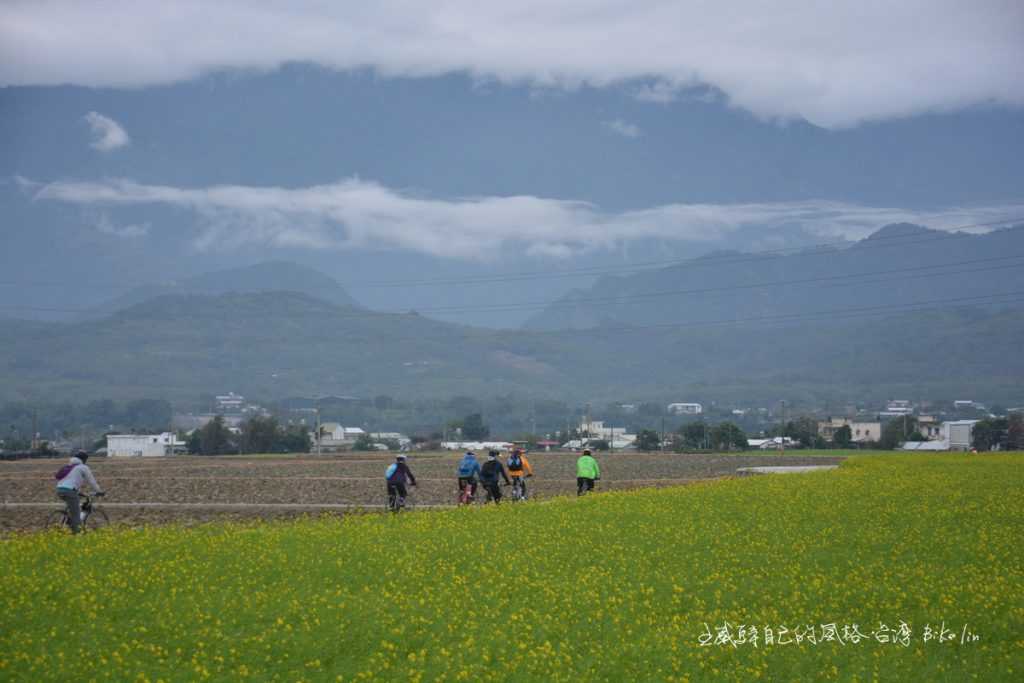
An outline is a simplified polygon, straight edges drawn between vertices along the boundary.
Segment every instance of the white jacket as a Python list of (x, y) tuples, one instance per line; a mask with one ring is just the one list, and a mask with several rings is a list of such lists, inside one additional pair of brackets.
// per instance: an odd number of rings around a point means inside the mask
[(84, 478), (93, 491), (97, 492), (101, 491), (89, 467), (76, 457), (70, 458), (70, 464), (74, 466), (70, 472), (62, 479), (57, 482), (57, 487), (67, 489), (80, 490)]

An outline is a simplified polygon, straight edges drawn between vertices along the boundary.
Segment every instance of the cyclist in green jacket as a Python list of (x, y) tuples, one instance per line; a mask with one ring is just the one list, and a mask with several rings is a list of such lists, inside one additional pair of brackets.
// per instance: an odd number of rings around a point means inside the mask
[(600, 479), (600, 470), (597, 461), (593, 458), (589, 449), (585, 449), (577, 461), (577, 477), (578, 497), (594, 489), (595, 481)]

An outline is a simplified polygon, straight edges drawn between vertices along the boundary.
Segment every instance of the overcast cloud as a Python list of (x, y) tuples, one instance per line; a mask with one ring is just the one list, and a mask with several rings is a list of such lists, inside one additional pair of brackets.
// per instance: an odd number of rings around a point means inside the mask
[(613, 132), (622, 136), (630, 138), (634, 138), (638, 137), (643, 133), (637, 125), (618, 119), (603, 122), (604, 126)]
[(427, 76), (463, 70), (479, 78), (554, 87), (601, 86), (638, 80), (631, 88), (642, 99), (666, 102), (674, 90), (704, 83), (718, 88), (731, 103), (766, 117), (801, 117), (828, 127), (984, 103), (1024, 104), (1024, 3), (1004, 0), (851, 0), (847, 2), (686, 2), (599, 0), (484, 2), (477, 0), (286, 3), (266, 1), (144, 0), (10, 0), (0, 5), (0, 85), (71, 83), (92, 86), (141, 86), (179, 81), (224, 68), (272, 69), (288, 61), (307, 61), (338, 69), (372, 67), (387, 75)]
[(100, 151), (109, 151), (126, 146), (130, 143), (130, 139), (123, 127), (112, 119), (92, 110), (84, 118), (91, 128), (93, 139), (90, 146)]
[(482, 197), (448, 200), (416, 196), (356, 178), (331, 184), (297, 189), (273, 187), (221, 186), (195, 189), (140, 184), (127, 179), (98, 182), (57, 182), (42, 186), (21, 180), (38, 200), (56, 200), (104, 210), (126, 205), (170, 205), (195, 212), (201, 230), (193, 245), (200, 250), (230, 249), (249, 244), (316, 249), (363, 247), (403, 248), (441, 257), (488, 260), (498, 257), (502, 248), (515, 245), (537, 255), (566, 258), (589, 250), (616, 248), (634, 240), (651, 239), (705, 242), (711, 245), (738, 230), (751, 227), (796, 226), (825, 239), (860, 239), (887, 223), (909, 221), (945, 230), (974, 224), (1021, 219), (1024, 205), (956, 208), (926, 212), (825, 201), (731, 204), (671, 204), (613, 214), (588, 203), (526, 196)]

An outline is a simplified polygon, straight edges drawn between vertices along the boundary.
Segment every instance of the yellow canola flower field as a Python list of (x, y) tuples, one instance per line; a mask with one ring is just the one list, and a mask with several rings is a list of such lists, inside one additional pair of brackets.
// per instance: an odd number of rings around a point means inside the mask
[(312, 519), (286, 523), (113, 529), (73, 538), (53, 532), (0, 539), (0, 680), (188, 681), (199, 680), (317, 681), (846, 680), (1024, 680), (1024, 455), (906, 455), (854, 458), (833, 472), (745, 478), (666, 489), (614, 493), (498, 507)]

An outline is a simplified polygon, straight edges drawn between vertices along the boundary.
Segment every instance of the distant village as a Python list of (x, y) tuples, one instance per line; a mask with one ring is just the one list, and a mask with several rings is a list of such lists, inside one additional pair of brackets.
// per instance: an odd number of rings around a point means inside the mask
[[(300, 438), (303, 449), (314, 454), (331, 454), (349, 451), (478, 450), (505, 450), (518, 446), (536, 450), (578, 450), (589, 448), (601, 451), (660, 450), (690, 451), (713, 450), (778, 450), (808, 448), (893, 448), (906, 451), (964, 451), (974, 449), (990, 450), (1002, 448), (1002, 441), (980, 441), (975, 429), (992, 421), (1020, 422), (1024, 409), (1008, 408), (999, 416), (975, 400), (956, 400), (941, 410), (937, 405), (894, 399), (872, 411), (847, 407), (841, 415), (787, 415), (785, 403), (771, 408), (723, 408), (715, 405), (710, 412), (701, 402), (674, 402), (657, 406), (621, 403), (613, 406), (616, 420), (596, 419), (588, 405), (579, 417), (554, 431), (491, 435), (478, 414), (480, 424), (475, 426), (454, 421), (429, 434), (407, 434), (397, 429), (388, 430), (323, 418), (319, 400), (292, 401), (283, 415), (232, 391), (214, 396), (207, 412), (174, 414), (169, 430), (155, 433), (109, 433), (93, 444), (96, 454), (114, 457), (153, 457), (197, 452), (198, 436), (214, 421), (224, 429), (229, 446), (223, 452), (244, 452), (240, 445), (252, 420), (279, 421)], [(48, 452), (64, 453), (81, 446), (70, 440), (45, 441)], [(657, 408), (663, 413), (653, 426), (640, 429), (642, 411), (647, 413), (647, 424)], [(352, 397), (330, 397), (342, 405), (359, 400)], [(43, 441), (38, 433), (29, 446), (38, 451)]]

